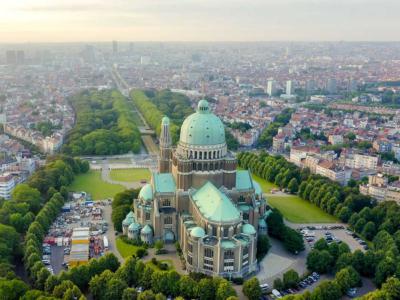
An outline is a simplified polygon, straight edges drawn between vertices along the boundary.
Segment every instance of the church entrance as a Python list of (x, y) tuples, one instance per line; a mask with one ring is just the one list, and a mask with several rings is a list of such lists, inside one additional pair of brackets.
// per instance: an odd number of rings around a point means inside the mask
[(172, 230), (165, 230), (164, 235), (164, 242), (168, 244), (171, 243), (173, 243), (175, 240), (175, 236)]

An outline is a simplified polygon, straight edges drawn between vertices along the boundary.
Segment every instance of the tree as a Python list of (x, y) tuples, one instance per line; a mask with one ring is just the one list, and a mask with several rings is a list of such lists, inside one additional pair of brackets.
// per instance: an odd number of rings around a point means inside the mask
[(197, 289), (197, 293), (199, 296), (200, 300), (211, 300), (215, 299), (215, 289), (213, 284), (212, 279), (206, 278), (204, 278), (199, 281)]
[(28, 291), (29, 287), (22, 281), (18, 279), (15, 279), (9, 280), (2, 278), (4, 279), (0, 279), (0, 295), (1, 299), (10, 300), (17, 300), (24, 295)]
[(284, 233), (283, 236), (283, 242), (286, 249), (291, 252), (296, 254), (297, 253), (305, 249), (304, 242), (303, 238), (301, 234), (295, 230), (289, 227), (285, 227)]
[(261, 290), (259, 281), (256, 277), (252, 277), (252, 278), (244, 282), (243, 287), (243, 292), (246, 297), (250, 300), (259, 300), (262, 294), (262, 290)]
[(138, 295), (138, 294), (135, 288), (133, 288), (127, 287), (123, 292), (122, 296), (122, 300), (136, 300)]
[(289, 270), (283, 274), (283, 284), (285, 289), (292, 288), (296, 286), (300, 280), (299, 275), (295, 270), (291, 269)]
[(12, 199), (17, 202), (24, 202), (29, 204), (30, 208), (30, 210), (36, 213), (38, 212), (40, 208), (41, 200), (40, 192), (36, 189), (31, 187), (27, 184), (23, 183), (16, 186), (12, 193)]
[(291, 194), (293, 194), (297, 193), (298, 189), (299, 188), (298, 183), (296, 178), (292, 178), (289, 183), (288, 185), (288, 189)]
[(112, 278), (107, 284), (106, 294), (106, 298), (104, 299), (121, 299), (125, 289), (128, 288), (127, 283), (119, 279), (115, 278)]
[(145, 290), (145, 291), (139, 294), (137, 299), (140, 300), (155, 300), (155, 296), (152, 290)]
[(351, 267), (344, 268), (337, 272), (335, 276), (335, 280), (339, 287), (340, 287), (342, 294), (346, 293), (348, 289), (359, 285), (361, 281), (361, 279), (359, 275), (356, 270), (353, 267), (349, 266)]
[(335, 300), (340, 299), (341, 295), (342, 295), (341, 292), (340, 288), (336, 282), (332, 281), (323, 281), (320, 285), (315, 288), (311, 295), (311, 300)]
[(218, 287), (216, 291), (216, 300), (224, 300), (231, 296), (236, 296), (236, 292), (233, 288), (231, 284), (227, 281), (226, 280), (222, 280)]
[(284, 285), (282, 280), (280, 279), (282, 278), (276, 278), (273, 283), (273, 288), (277, 290), (282, 290), (284, 289)]
[(185, 298), (192, 299), (197, 297), (197, 284), (195, 280), (194, 280), (190, 277), (186, 275), (183, 276), (182, 275), (179, 281), (179, 287), (180, 295), (184, 297)]
[(271, 247), (270, 242), (267, 236), (265, 235), (259, 235), (257, 241), (257, 260), (260, 261), (263, 259), (268, 252)]
[(332, 262), (332, 257), (328, 251), (326, 250), (319, 251), (314, 249), (308, 254), (306, 263), (309, 270), (318, 272), (319, 273), (326, 273), (329, 269)]
[(368, 240), (370, 240), (375, 236), (376, 232), (376, 228), (375, 224), (371, 221), (370, 221), (366, 223), (363, 229), (361, 234)]

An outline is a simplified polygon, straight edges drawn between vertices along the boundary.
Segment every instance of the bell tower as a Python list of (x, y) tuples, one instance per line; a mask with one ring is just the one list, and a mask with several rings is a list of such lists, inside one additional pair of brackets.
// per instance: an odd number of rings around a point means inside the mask
[(170, 122), (168, 117), (164, 116), (161, 123), (160, 144), (160, 155), (158, 163), (158, 168), (160, 173), (170, 173), (171, 171), (171, 159), (172, 147), (172, 143), (170, 135), (170, 130), (169, 126)]

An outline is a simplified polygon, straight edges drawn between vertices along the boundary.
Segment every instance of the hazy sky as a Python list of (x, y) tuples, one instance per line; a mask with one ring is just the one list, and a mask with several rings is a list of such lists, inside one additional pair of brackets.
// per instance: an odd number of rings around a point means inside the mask
[(283, 40), (400, 40), (400, 0), (0, 0), (0, 42), (54, 42), (77, 41), (108, 41), (113, 39), (123, 41), (258, 41)]

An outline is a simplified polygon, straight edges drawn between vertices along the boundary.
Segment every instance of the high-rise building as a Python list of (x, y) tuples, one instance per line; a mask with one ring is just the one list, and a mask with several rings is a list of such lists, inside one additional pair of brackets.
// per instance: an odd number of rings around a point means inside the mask
[(112, 45), (113, 49), (112, 47), (113, 51), (113, 54), (117, 54), (118, 52), (118, 42), (116, 41), (112, 41)]
[(292, 95), (294, 91), (293, 86), (293, 82), (291, 80), (287, 80), (289, 81), (286, 81), (286, 94), (287, 96), (291, 96)]
[(6, 53), (6, 64), (9, 65), (15, 65), (17, 62), (17, 58), (16, 51), (14, 50), (8, 50)]
[(308, 93), (315, 91), (315, 81), (313, 80), (308, 80), (307, 79), (305, 88), (307, 92)]
[(267, 85), (267, 93), (271, 98), (271, 96), (275, 96), (276, 94), (276, 84), (275, 80), (268, 80)]
[(20, 65), (24, 64), (25, 62), (25, 52), (23, 50), (20, 50), (16, 51), (16, 63)]
[(337, 92), (337, 82), (335, 78), (330, 78), (329, 80), (328, 78), (327, 86), (327, 90), (329, 94), (336, 94)]
[(358, 88), (358, 82), (356, 80), (352, 79), (350, 79), (349, 82), (348, 88), (348, 92), (352, 93), (353, 92), (357, 92)]

